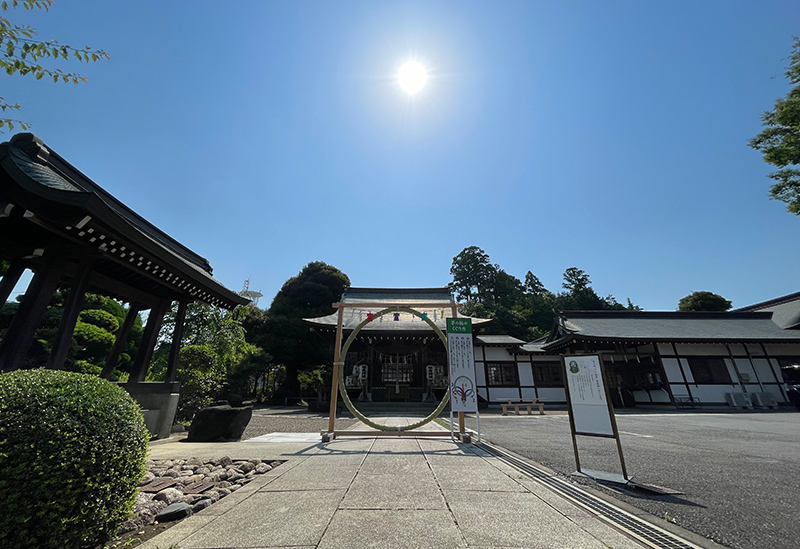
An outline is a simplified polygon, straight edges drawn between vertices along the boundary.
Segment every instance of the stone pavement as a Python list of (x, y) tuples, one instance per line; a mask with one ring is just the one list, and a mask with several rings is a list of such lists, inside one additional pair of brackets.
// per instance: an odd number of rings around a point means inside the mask
[[(260, 458), (287, 462), (141, 545), (140, 549), (301, 548), (508, 548), (609, 549), (639, 548), (643, 546), (541, 484), (475, 446), (452, 442), (449, 437), (382, 437), (338, 438), (329, 444), (320, 444), (318, 435), (281, 434), (235, 443), (193, 443), (165, 441), (152, 444), (150, 457), (157, 459), (200, 457)], [(382, 422), (392, 425), (411, 423), (411, 418), (382, 417)], [(427, 430), (445, 430), (437, 424), (428, 424)]]

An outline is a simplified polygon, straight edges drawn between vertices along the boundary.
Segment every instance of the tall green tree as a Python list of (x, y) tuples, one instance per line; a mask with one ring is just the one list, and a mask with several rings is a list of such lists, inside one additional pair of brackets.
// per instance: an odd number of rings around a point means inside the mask
[(729, 310), (732, 306), (732, 302), (726, 299), (722, 296), (708, 291), (696, 291), (680, 299), (678, 306), (678, 311), (697, 311), (720, 312)]
[(301, 389), (298, 374), (301, 370), (332, 362), (333, 348), (331, 342), (312, 332), (302, 319), (323, 316), (333, 313), (332, 304), (339, 301), (345, 288), (350, 285), (349, 277), (335, 267), (318, 261), (310, 263), (303, 268), (298, 275), (287, 280), (273, 300), (259, 334), (254, 333), (249, 336), (263, 343), (263, 349), (272, 356), (275, 363), (286, 367), (286, 381), (282, 390), (288, 396), (299, 395)]
[(507, 334), (530, 342), (547, 334), (551, 328), (556, 310), (642, 310), (628, 301), (628, 307), (623, 306), (612, 296), (600, 297), (591, 286), (591, 279), (586, 272), (576, 267), (569, 267), (563, 274), (563, 291), (556, 294), (547, 290), (538, 277), (530, 271), (526, 272), (524, 284), (517, 278), (491, 262), (488, 254), (480, 248), (473, 246), (465, 249), (453, 258), (451, 272), (453, 279), (450, 286), (462, 303), (461, 312), (470, 316), (493, 319), (486, 329), (488, 334)]
[(788, 204), (786, 210), (796, 215), (800, 215), (800, 38), (795, 37), (793, 46), (785, 76), (794, 87), (788, 93), (785, 98), (777, 99), (773, 108), (762, 115), (763, 130), (748, 142), (750, 146), (762, 153), (764, 161), (779, 168), (768, 176), (777, 182), (770, 187), (770, 197)]

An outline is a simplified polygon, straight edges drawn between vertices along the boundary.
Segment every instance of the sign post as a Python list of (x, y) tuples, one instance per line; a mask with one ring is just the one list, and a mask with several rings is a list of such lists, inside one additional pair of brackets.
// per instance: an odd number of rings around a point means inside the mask
[(451, 407), (450, 419), (451, 433), (451, 438), (454, 438), (453, 421), (453, 413), (457, 411), (459, 422), (459, 436), (463, 443), (469, 440), (464, 424), (464, 412), (475, 412), (477, 421), (478, 440), (480, 441), (480, 431), (474, 357), (471, 318), (446, 318), (447, 332), (449, 368), (449, 384)]
[(576, 435), (608, 438), (615, 438), (622, 469), (623, 484), (629, 480), (626, 469), (619, 434), (604, 378), (600, 356), (594, 355), (563, 356), (565, 386), (577, 472), (589, 476), (606, 480), (616, 480), (613, 474), (596, 471), (582, 471), (581, 468)]

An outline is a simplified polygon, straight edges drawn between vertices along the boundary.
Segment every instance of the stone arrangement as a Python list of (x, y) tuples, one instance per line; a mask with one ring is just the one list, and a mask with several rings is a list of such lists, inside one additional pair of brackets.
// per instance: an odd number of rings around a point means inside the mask
[(185, 460), (147, 460), (146, 472), (139, 484), (139, 490), (133, 516), (119, 527), (118, 534), (136, 530), (155, 522), (166, 522), (181, 519), (205, 508), (248, 483), (257, 475), (267, 472), (283, 462), (277, 461), (268, 462), (259, 459), (241, 460), (233, 460), (226, 456), (221, 458), (211, 459), (190, 458)]

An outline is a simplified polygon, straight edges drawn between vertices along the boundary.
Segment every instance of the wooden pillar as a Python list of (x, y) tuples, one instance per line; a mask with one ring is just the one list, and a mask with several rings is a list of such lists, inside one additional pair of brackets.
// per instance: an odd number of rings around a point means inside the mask
[(343, 325), (343, 319), (344, 307), (339, 303), (337, 321), (337, 328), (334, 355), (334, 360), (332, 378), (331, 398), (329, 416), (328, 433), (334, 432), (336, 411), (338, 396), (338, 377), (340, 374), (341, 358), (341, 353)]
[(145, 328), (140, 346), (135, 356), (132, 370), (128, 382), (135, 383), (143, 382), (145, 380), (156, 343), (161, 325), (165, 314), (172, 302), (167, 299), (161, 299), (155, 307), (151, 308)]
[(182, 338), (183, 338), (184, 324), (187, 308), (187, 301), (179, 301), (173, 334), (169, 358), (168, 367), (165, 379), (165, 382), (174, 382), (177, 375), (177, 369)]
[(131, 303), (130, 307), (122, 326), (117, 332), (115, 342), (110, 351), (105, 363), (104, 368), (100, 375), (101, 378), (110, 379), (113, 372), (116, 367), (119, 357), (123, 350), (136, 319), (139, 313), (142, 309), (142, 305), (135, 303)]
[(7, 302), (14, 288), (18, 282), (25, 269), (21, 262), (15, 262), (10, 265), (7, 271), (0, 281), (0, 309), (2, 309), (3, 305)]
[[(57, 261), (58, 258), (51, 258), (35, 274), (28, 287), (17, 312), (14, 316), (3, 340), (0, 344), (0, 368), (4, 372), (15, 370), (21, 367), (32, 343), (36, 331), (41, 323), (49, 303), (60, 281), (64, 266)], [(49, 254), (46, 250), (45, 257)]]
[(64, 366), (78, 317), (82, 307), (95, 259), (87, 255), (79, 263), (78, 268), (72, 283), (66, 304), (46, 367), (52, 369), (59, 369)]

